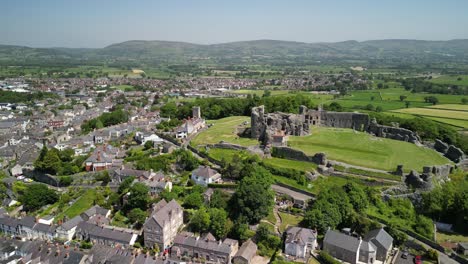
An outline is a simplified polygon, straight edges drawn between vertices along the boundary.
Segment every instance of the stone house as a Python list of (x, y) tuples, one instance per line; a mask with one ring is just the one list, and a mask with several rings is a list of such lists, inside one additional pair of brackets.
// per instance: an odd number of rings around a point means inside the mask
[(153, 248), (156, 243), (161, 251), (169, 247), (176, 236), (179, 229), (183, 224), (183, 209), (174, 199), (168, 203), (163, 199), (153, 206), (153, 209), (150, 217), (145, 222), (143, 227), (144, 233), (144, 245), (149, 248)]
[(360, 262), (365, 263), (372, 263), (376, 261), (385, 262), (391, 252), (393, 245), (393, 238), (382, 228), (369, 231), (364, 237), (364, 239), (336, 231), (328, 230), (323, 241), (323, 249), (332, 256), (338, 259), (352, 264)]
[(191, 178), (195, 183), (199, 185), (206, 186), (211, 183), (216, 183), (220, 181), (221, 179), (221, 174), (207, 166), (200, 166), (200, 167), (193, 171), (191, 177)]
[(180, 259), (186, 259), (193, 258), (199, 261), (209, 263), (213, 263), (230, 264), (233, 257), (238, 252), (238, 242), (239, 241), (227, 238), (222, 241), (218, 241), (210, 234), (208, 234), (203, 237), (199, 237), (189, 233), (186, 233), (175, 236), (174, 243), (171, 249), (171, 258)]
[(245, 242), (241, 246), (238, 251), (232, 259), (233, 264), (250, 264), (253, 258), (256, 254), (257, 249), (257, 245), (249, 239)]
[(93, 223), (84, 221), (79, 223), (76, 229), (76, 237), (80, 240), (85, 240), (90, 241), (94, 244), (104, 245), (111, 246), (118, 246), (118, 245), (126, 247), (131, 246), (136, 242), (138, 235), (128, 230), (117, 228), (112, 228), (107, 226), (101, 225), (97, 225)]
[(317, 247), (317, 235), (316, 231), (310, 229), (297, 227), (291, 227), (286, 230), (285, 247), (285, 254), (296, 257), (301, 258), (306, 258), (311, 251)]
[(466, 242), (464, 243), (458, 243), (457, 250), (458, 253), (461, 254), (466, 255), (464, 256), (468, 255), (468, 243)]

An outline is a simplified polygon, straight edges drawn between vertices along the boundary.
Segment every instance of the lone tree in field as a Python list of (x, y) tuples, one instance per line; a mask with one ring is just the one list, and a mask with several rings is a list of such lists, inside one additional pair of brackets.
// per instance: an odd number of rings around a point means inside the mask
[(408, 97), (404, 95), (400, 95), (399, 99), (401, 100), (399, 101), (403, 101)]

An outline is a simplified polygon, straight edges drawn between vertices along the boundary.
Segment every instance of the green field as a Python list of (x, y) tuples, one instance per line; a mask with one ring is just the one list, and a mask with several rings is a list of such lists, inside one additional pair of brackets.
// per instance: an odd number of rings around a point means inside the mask
[(442, 123), (451, 125), (455, 127), (457, 130), (457, 128), (460, 129), (460, 128), (464, 129), (468, 129), (468, 120), (451, 119), (447, 118), (428, 117), (424, 117), (441, 123)]
[(56, 219), (61, 219), (65, 216), (67, 216), (69, 220), (70, 219), (80, 214), (88, 209), (93, 206), (95, 198), (96, 198), (96, 190), (92, 189), (88, 189), (77, 201), (62, 213), (57, 216)]
[(241, 124), (244, 122), (249, 122), (251, 118), (243, 116), (234, 116), (217, 120), (213, 120), (207, 121), (207, 124), (213, 124), (212, 126), (199, 134), (192, 140), (191, 144), (194, 146), (202, 145), (219, 143), (221, 141), (225, 141), (227, 142), (244, 146), (257, 145), (258, 141), (254, 139), (248, 138), (239, 137), (237, 134), (237, 130), (236, 128), (241, 126), (246, 127)]
[(442, 109), (422, 108), (408, 108), (406, 109), (394, 110), (394, 112), (404, 113), (417, 115), (434, 117), (447, 118), (453, 119), (468, 120), (468, 111), (446, 110)]
[(280, 232), (284, 232), (289, 226), (298, 226), (298, 225), (303, 219), (303, 217), (281, 212), (278, 213), (281, 219), (281, 223), (279, 228)]
[(426, 148), (419, 147), (410, 143), (394, 140), (374, 137), (366, 133), (354, 131), (350, 129), (313, 128), (311, 135), (301, 137), (291, 136), (289, 141), (289, 145), (310, 155), (313, 155), (318, 152), (325, 152), (328, 156), (331, 159), (355, 165), (391, 171), (395, 170), (396, 166), (400, 164), (404, 165), (405, 170), (415, 169), (421, 171), (423, 166), (430, 165), (437, 165), (450, 163), (450, 161), (436, 152)]
[[(468, 86), (468, 75), (442, 75), (442, 76), (435, 78), (431, 79), (430, 81), (434, 83), (441, 84), (446, 84), (462, 86)], [(461, 80), (458, 80), (458, 78), (461, 78)]]
[(430, 106), (430, 108), (443, 109), (451, 110), (468, 111), (468, 105), (456, 104), (441, 104), (443, 105), (438, 105)]
[(317, 167), (316, 163), (308, 162), (291, 160), (278, 158), (268, 158), (263, 160), (264, 163), (269, 165), (274, 166), (285, 168), (294, 169), (302, 171), (311, 171), (315, 170)]

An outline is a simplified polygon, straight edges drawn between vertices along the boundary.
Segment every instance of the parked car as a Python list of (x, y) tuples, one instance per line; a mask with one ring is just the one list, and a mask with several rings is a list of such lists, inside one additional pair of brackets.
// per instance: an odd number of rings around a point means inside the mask
[(422, 263), (421, 256), (416, 256), (414, 259), (414, 263), (417, 264), (421, 264)]
[(407, 251), (403, 251), (405, 252), (402, 252), (401, 258), (406, 259), (407, 259), (409, 254)]

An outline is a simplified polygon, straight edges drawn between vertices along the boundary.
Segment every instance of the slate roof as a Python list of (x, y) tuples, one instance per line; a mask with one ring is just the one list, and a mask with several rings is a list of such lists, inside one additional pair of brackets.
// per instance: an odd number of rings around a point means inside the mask
[(373, 244), (379, 244), (388, 251), (389, 249), (390, 251), (393, 242), (393, 238), (382, 228), (378, 229), (375, 229), (370, 231), (365, 235), (364, 240), (373, 242)]
[(352, 252), (357, 252), (357, 251), (359, 247), (359, 238), (358, 238), (351, 236), (332, 230), (328, 230), (325, 235), (324, 239), (324, 243), (334, 245), (342, 249)]
[(220, 176), (220, 174), (216, 171), (207, 166), (201, 166), (194, 171), (193, 170), (193, 174), (199, 177), (207, 178), (212, 178), (214, 177), (219, 178)]
[(101, 215), (105, 217), (109, 212), (110, 210), (103, 208), (99, 206), (95, 205), (87, 210), (80, 215), (87, 220), (93, 216), (97, 215)]
[(65, 222), (61, 225), (61, 228), (67, 231), (79, 225), (78, 224), (81, 222), (85, 220), (80, 216), (79, 215)]
[(360, 251), (365, 252), (376, 252), (376, 248), (374, 244), (372, 242), (362, 241), (360, 249)]
[(164, 227), (164, 223), (165, 221), (169, 221), (170, 218), (169, 213), (173, 211), (180, 210), (182, 210), (181, 206), (175, 200), (171, 200), (168, 204), (164, 199), (154, 205), (153, 209), (153, 213), (149, 219), (148, 218), (147, 222), (151, 220), (153, 218), (155, 222), (162, 227)]
[(295, 243), (300, 245), (304, 245), (307, 243), (311, 243), (316, 240), (316, 234), (313, 230), (305, 228), (295, 227), (291, 227), (286, 230), (286, 238), (285, 243)]
[(90, 234), (93, 238), (94, 237), (106, 240), (125, 243), (125, 244), (129, 244), (134, 234), (122, 231), (118, 231), (113, 229), (107, 228), (100, 226), (87, 222), (80, 222), (77, 228), (77, 232)]
[(174, 240), (174, 245), (176, 248), (180, 246), (184, 247), (188, 246), (189, 247), (197, 248), (213, 252), (218, 253), (230, 254), (232, 250), (232, 245), (238, 243), (237, 240), (230, 239), (226, 239), (221, 242), (206, 239), (206, 240), (193, 236), (189, 236), (186, 234), (178, 234)]
[(245, 260), (249, 261), (253, 258), (252, 257), (256, 255), (257, 247), (257, 245), (249, 239), (245, 242), (242, 245), (239, 249), (235, 256), (234, 255), (235, 258), (240, 257), (244, 258)]

